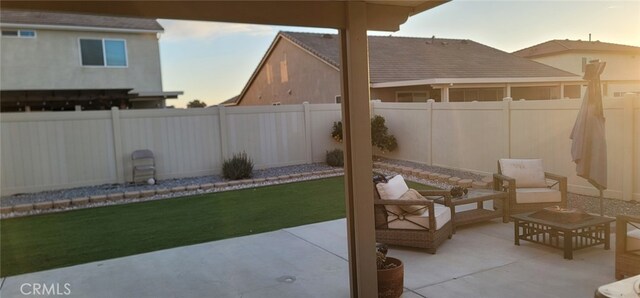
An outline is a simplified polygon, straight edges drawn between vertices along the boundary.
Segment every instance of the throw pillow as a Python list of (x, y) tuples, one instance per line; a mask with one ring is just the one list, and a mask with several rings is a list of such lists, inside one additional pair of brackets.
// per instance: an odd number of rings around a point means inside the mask
[[(400, 205), (399, 207), (406, 212), (410, 214), (417, 215), (421, 215), (425, 212), (427, 207), (424, 205)], [(399, 198), (399, 200), (428, 200), (428, 199), (424, 197), (417, 191), (413, 189), (409, 189), (408, 191)]]
[[(409, 189), (401, 175), (397, 175), (391, 179), (389, 179), (387, 183), (381, 183), (375, 184), (381, 199), (384, 200), (395, 200), (401, 197), (405, 193), (409, 190)], [(399, 215), (405, 212), (399, 207), (395, 205), (385, 205), (386, 210), (391, 213), (395, 215)]]
[(515, 179), (517, 188), (543, 188), (547, 187), (543, 166), (543, 163), (541, 159), (499, 159), (502, 174)]

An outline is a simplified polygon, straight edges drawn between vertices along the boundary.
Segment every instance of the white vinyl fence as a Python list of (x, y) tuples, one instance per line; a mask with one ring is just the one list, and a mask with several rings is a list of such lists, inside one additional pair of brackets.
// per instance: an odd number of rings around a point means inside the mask
[[(325, 161), (325, 151), (341, 146), (330, 137), (331, 125), (342, 117), (339, 104), (303, 104), (297, 105), (241, 107), (219, 107), (179, 110), (122, 110), (79, 112), (16, 113), (0, 115), (0, 191), (2, 195), (108, 183), (122, 183), (131, 179), (130, 153), (137, 149), (149, 149), (155, 152), (159, 179), (219, 174), (223, 160), (239, 152), (247, 152), (258, 168), (272, 167)], [(542, 158), (548, 171), (569, 176), (570, 191), (595, 195), (595, 189), (582, 179), (575, 176), (574, 165), (571, 161), (569, 135), (581, 103), (577, 100), (453, 103), (390, 103), (372, 102), (372, 112), (385, 117), (390, 131), (398, 139), (399, 149), (384, 156), (432, 165), (471, 171), (488, 175), (496, 171), (496, 160), (506, 157)], [(640, 200), (640, 99), (635, 96), (622, 99), (605, 99), (605, 110), (609, 159), (609, 188), (605, 196), (628, 200)]]
[[(460, 169), (488, 175), (497, 171), (497, 159), (502, 158), (543, 158), (546, 171), (568, 176), (569, 191), (596, 196), (598, 191), (581, 178), (575, 175), (575, 165), (572, 161), (570, 151), (571, 145), (570, 134), (581, 104), (581, 100), (552, 100), (548, 101), (522, 101), (443, 103), (391, 103), (373, 102), (374, 113), (385, 117), (390, 131), (398, 139), (399, 150), (383, 156), (454, 169)], [(626, 200), (640, 200), (640, 97), (628, 96), (623, 99), (604, 99), (608, 151), (609, 187), (604, 196)]]

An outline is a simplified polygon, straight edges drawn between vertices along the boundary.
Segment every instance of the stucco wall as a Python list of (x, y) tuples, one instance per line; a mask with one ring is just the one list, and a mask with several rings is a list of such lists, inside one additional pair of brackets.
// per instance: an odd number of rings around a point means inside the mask
[(599, 59), (607, 63), (606, 67), (601, 78), (603, 80), (640, 80), (640, 55), (620, 54), (581, 53), (565, 53), (557, 55), (535, 58), (532, 60), (545, 64), (567, 71), (580, 75), (583, 74), (582, 67), (582, 57), (587, 58), (587, 61), (595, 59)]
[[(0, 44), (0, 62), (2, 66), (0, 76), (0, 87), (4, 90), (61, 89), (74, 89), (133, 88), (139, 91), (162, 91), (161, 71), (158, 40), (155, 33), (145, 34), (37, 30), (37, 38), (20, 38), (2, 37)], [(94, 67), (86, 67), (81, 65), (79, 42), (79, 38), (113, 38), (126, 40), (126, 46), (128, 58), (128, 67), (122, 68)]]
[(270, 105), (276, 102), (283, 104), (299, 104), (305, 101), (312, 103), (335, 103), (335, 96), (340, 94), (340, 76), (339, 71), (303, 50), (286, 39), (280, 39), (258, 73), (245, 94), (240, 100), (240, 105)]

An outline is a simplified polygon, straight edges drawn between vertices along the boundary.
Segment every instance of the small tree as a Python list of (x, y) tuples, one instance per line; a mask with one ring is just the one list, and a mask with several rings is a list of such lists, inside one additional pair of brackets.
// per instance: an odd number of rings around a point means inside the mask
[[(389, 152), (397, 149), (398, 144), (396, 138), (388, 133), (388, 127), (386, 126), (384, 117), (377, 115), (371, 119), (371, 124), (372, 146), (379, 148), (383, 152)], [(331, 134), (332, 138), (341, 143), (343, 139), (342, 130), (342, 122), (338, 121), (333, 123), (332, 131)]]
[(203, 102), (198, 100), (199, 99), (194, 99), (194, 100), (190, 102), (187, 104), (187, 108), (204, 108), (208, 105), (207, 104)]

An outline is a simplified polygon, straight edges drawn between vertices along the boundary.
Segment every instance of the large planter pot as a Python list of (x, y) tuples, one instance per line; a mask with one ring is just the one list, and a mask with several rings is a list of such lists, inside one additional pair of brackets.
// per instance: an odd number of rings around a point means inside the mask
[(378, 297), (392, 298), (390, 297), (396, 298), (401, 296), (403, 292), (403, 285), (404, 269), (403, 264), (400, 260), (390, 257), (386, 258), (387, 263), (392, 263), (396, 264), (396, 267), (389, 269), (385, 269), (377, 270), (378, 288)]

